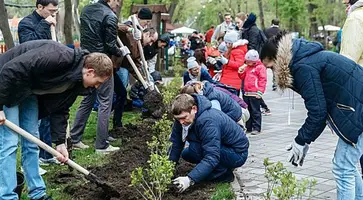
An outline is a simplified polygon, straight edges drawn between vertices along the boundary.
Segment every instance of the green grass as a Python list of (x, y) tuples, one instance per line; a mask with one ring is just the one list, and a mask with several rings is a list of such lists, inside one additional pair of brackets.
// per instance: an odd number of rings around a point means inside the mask
[(216, 190), (213, 195), (212, 194), (211, 200), (230, 200), (235, 199), (235, 197), (234, 193), (231, 188), (231, 185), (227, 183), (223, 183), (225, 184), (219, 184), (216, 186)]

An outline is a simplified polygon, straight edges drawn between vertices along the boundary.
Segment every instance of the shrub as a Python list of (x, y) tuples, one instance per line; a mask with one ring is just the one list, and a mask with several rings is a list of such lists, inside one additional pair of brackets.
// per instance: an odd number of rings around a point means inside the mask
[[(312, 180), (308, 179), (303, 179), (298, 181), (294, 175), (285, 168), (281, 162), (274, 163), (270, 162), (268, 158), (264, 158), (265, 173), (265, 177), (268, 182), (268, 186), (266, 194), (264, 195), (265, 199), (270, 200), (273, 194), (275, 196), (280, 200), (302, 199), (303, 195), (308, 196), (308, 200), (312, 198), (312, 194), (317, 183), (315, 179)], [(306, 194), (307, 190), (310, 193)]]

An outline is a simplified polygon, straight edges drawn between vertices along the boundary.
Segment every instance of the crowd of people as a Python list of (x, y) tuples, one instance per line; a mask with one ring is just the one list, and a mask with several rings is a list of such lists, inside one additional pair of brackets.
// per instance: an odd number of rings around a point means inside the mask
[[(325, 51), (320, 43), (294, 38), (289, 33), (279, 30), (279, 19), (272, 20), (271, 27), (265, 30), (259, 29), (256, 24), (257, 16), (253, 13), (238, 13), (234, 19), (230, 13), (224, 14), (224, 22), (208, 30), (205, 35), (195, 32), (181, 44), (188, 55), (181, 91), (172, 104), (171, 112), (175, 119), (170, 139), (172, 143), (169, 160), (179, 163), (180, 158), (197, 165), (185, 176), (178, 177), (172, 181), (182, 192), (201, 181), (230, 182), (234, 180), (233, 170), (244, 165), (248, 157), (249, 142), (247, 134), (256, 135), (262, 134), (262, 114), (271, 115), (270, 111), (263, 99), (267, 82), (267, 69), (273, 69), (273, 91), (291, 89), (302, 96), (308, 113), (307, 118), (289, 148), (289, 162), (296, 166), (302, 166), (311, 144), (318, 138), (327, 125), (339, 138), (333, 161), (333, 172), (336, 179), (338, 199), (363, 199), (362, 178), (356, 166), (360, 160), (363, 165), (363, 135), (362, 116), (363, 108), (362, 77), (363, 39), (353, 43), (348, 38), (361, 38), (363, 13), (363, 0), (343, 0), (348, 6), (348, 18), (342, 30), (341, 54)], [(11, 121), (50, 146), (54, 143), (61, 156), (55, 158), (21, 136), (20, 140), (22, 155), (21, 162), (31, 199), (52, 200), (46, 193), (46, 187), (41, 175), (46, 172), (39, 165), (66, 163), (69, 157), (66, 144), (66, 135), (70, 108), (78, 96), (84, 96), (70, 129), (72, 148), (87, 149), (89, 145), (82, 143), (82, 137), (91, 111), (96, 108), (98, 113), (95, 152), (105, 154), (120, 150), (108, 143), (116, 139), (110, 137), (108, 128), (112, 109), (114, 110), (113, 129), (121, 129), (130, 73), (137, 81), (132, 87), (130, 95), (135, 106), (141, 106), (146, 89), (137, 75), (137, 71), (143, 72), (143, 77), (151, 80), (151, 84), (162, 83), (161, 75), (155, 68), (158, 50), (169, 45), (170, 39), (169, 33), (160, 35), (150, 24), (153, 14), (148, 8), (141, 8), (137, 14), (130, 16), (124, 23), (119, 23), (115, 11), (120, 6), (121, 0), (102, 0), (84, 7), (81, 13), (81, 48), (75, 49), (53, 40), (51, 30), (57, 23), (54, 16), (58, 9), (58, 0), (36, 0), (36, 10), (19, 23), (19, 39), (21, 43), (0, 56), (0, 181), (0, 199), (19, 199), (14, 190), (16, 186), (16, 154), (20, 138), (6, 126), (6, 120)], [(148, 71), (144, 71), (138, 42), (140, 42), (147, 61)]]

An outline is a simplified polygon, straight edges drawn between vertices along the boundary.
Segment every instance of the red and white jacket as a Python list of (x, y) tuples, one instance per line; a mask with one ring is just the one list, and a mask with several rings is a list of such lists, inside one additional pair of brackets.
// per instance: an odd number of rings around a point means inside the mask
[(263, 93), (264, 93), (266, 88), (267, 78), (266, 68), (263, 63), (259, 60), (256, 64), (255, 66), (247, 66), (242, 73), (239, 73), (239, 77), (244, 83), (244, 87), (243, 89), (245, 93), (244, 95), (247, 96), (254, 96), (258, 95), (262, 97)]

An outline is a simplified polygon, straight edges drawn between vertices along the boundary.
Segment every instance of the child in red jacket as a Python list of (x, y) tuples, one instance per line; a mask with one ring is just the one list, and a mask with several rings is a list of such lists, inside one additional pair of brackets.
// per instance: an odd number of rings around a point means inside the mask
[(256, 135), (261, 133), (261, 120), (262, 120), (260, 107), (261, 101), (262, 96), (265, 91), (267, 79), (266, 68), (260, 60), (258, 52), (255, 50), (249, 50), (245, 56), (245, 62), (246, 64), (239, 68), (238, 72), (239, 77), (244, 83), (244, 92), (245, 92), (243, 97), (244, 101), (248, 104), (248, 109), (250, 113), (250, 119), (246, 122), (247, 133), (251, 133), (252, 135)]

